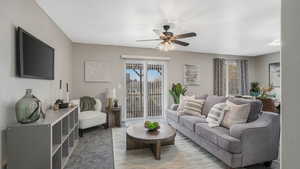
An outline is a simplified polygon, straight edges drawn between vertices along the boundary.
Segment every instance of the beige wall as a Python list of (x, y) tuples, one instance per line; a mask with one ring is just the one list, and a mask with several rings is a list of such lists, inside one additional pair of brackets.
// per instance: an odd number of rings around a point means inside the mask
[[(218, 57), (222, 57), (239, 58), (235, 56), (226, 56), (211, 54), (207, 54), (188, 52), (178, 52), (174, 51), (170, 52), (161, 52), (156, 49), (147, 49), (127, 47), (100, 45), (93, 45), (73, 43), (73, 69), (72, 73), (73, 89), (71, 93), (73, 98), (78, 98), (85, 95), (95, 96), (104, 91), (113, 87), (117, 88), (119, 84), (123, 87), (117, 92), (119, 99), (124, 100), (122, 93), (124, 93), (124, 69), (124, 60), (119, 57), (122, 55), (133, 55), (148, 56), (171, 57), (171, 59), (168, 63), (168, 85), (170, 86), (172, 83), (179, 82), (183, 83), (183, 64), (196, 64), (201, 66), (201, 82), (200, 86), (194, 87), (189, 87), (189, 92), (194, 93), (197, 95), (204, 94), (213, 94), (213, 58)], [(95, 60), (105, 62), (111, 65), (111, 71), (112, 83), (89, 83), (84, 81), (84, 60)], [(255, 68), (254, 58), (249, 58), (249, 76), (250, 81), (253, 81), (255, 74), (254, 70)]]
[[(255, 81), (259, 82), (262, 86), (267, 87), (269, 86), (269, 64), (272, 63), (280, 62), (280, 52), (276, 52), (278, 53), (274, 53), (260, 56), (255, 57)], [(275, 92), (278, 99), (280, 99), (281, 95), (281, 89), (279, 88), (275, 88), (274, 91)]]
[(299, 103), (300, 89), (299, 91), (300, 83), (300, 56), (299, 58), (300, 50), (300, 18), (299, 20), (300, 12), (299, 8), (300, 6), (300, 0), (282, 0), (282, 13), (281, 11), (282, 18), (281, 22), (282, 38), (281, 60), (282, 78), (282, 111), (281, 109), (282, 114), (281, 118), (282, 122), (281, 151), (281, 169), (295, 169), (299, 168), (300, 150), (300, 139), (299, 124), (300, 114)]
[[(1, 41), (0, 50), (0, 75), (1, 79), (0, 92), (0, 128), (1, 132), (0, 141), (0, 164), (3, 165), (6, 159), (5, 140), (5, 134), (4, 129), (10, 124), (16, 122), (15, 115), (14, 106), (17, 100), (23, 96), (26, 88), (32, 88), (35, 95), (47, 104), (53, 103), (57, 96), (58, 92), (58, 82), (60, 78), (65, 82), (71, 82), (71, 54), (72, 50), (71, 42), (57, 26), (49, 18), (39, 7), (34, 0), (1, 0), (0, 5), (0, 43)], [(17, 78), (15, 75), (15, 26), (20, 26), (38, 38), (55, 48), (55, 81)]]

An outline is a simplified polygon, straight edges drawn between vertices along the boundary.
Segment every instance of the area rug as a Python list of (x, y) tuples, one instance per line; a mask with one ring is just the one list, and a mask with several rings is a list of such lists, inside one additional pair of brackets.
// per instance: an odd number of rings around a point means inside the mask
[[(212, 155), (202, 148), (195, 144), (187, 138), (182, 135), (178, 133), (175, 139), (175, 145), (163, 146), (161, 154), (161, 160), (155, 160), (152, 153), (150, 149), (129, 150), (128, 152), (126, 149), (126, 128), (113, 128), (112, 133), (113, 137), (113, 141), (114, 159), (115, 169), (228, 169), (229, 167)], [(246, 169), (265, 169), (265, 167), (261, 165), (256, 166), (248, 167)], [(277, 167), (272, 167), (272, 169), (277, 169)]]

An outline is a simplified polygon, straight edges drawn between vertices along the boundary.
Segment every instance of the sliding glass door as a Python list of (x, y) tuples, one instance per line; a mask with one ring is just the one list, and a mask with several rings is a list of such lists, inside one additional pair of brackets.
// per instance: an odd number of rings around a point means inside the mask
[(126, 119), (141, 119), (159, 117), (163, 117), (163, 112), (165, 100), (165, 73), (166, 75), (165, 68), (165, 64), (157, 62), (137, 62), (131, 61), (133, 62), (127, 62), (125, 67), (126, 79)]

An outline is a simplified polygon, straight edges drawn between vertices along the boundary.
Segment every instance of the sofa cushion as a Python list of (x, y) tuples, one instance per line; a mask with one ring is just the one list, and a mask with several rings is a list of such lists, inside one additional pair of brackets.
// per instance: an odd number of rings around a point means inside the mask
[(230, 127), (236, 124), (246, 123), (249, 115), (250, 109), (250, 104), (244, 104), (238, 105), (233, 103), (228, 100), (226, 102), (228, 109), (225, 113), (224, 118), (222, 122), (222, 126), (223, 126), (230, 129)]
[(177, 113), (178, 112), (170, 109), (167, 109), (165, 113), (166, 113), (166, 118), (169, 120), (171, 120), (177, 123), (178, 121), (179, 123), (179, 117)]
[(179, 105), (177, 109), (177, 111), (183, 111), (183, 110), (185, 103), (186, 99), (195, 99), (195, 96), (186, 96), (180, 95), (180, 101)]
[(195, 124), (198, 123), (207, 123), (205, 117), (201, 117), (188, 115), (182, 115), (184, 116), (180, 116), (179, 120), (179, 124), (189, 129), (190, 130), (195, 131)]
[(251, 122), (257, 120), (260, 114), (261, 114), (262, 106), (262, 102), (259, 100), (254, 100), (238, 98), (230, 98), (227, 100), (231, 101), (231, 102), (239, 105), (244, 104), (249, 104), (250, 102), (250, 112), (248, 117), (247, 122)]
[(203, 94), (205, 95), (196, 96), (195, 99), (206, 100), (208, 96), (208, 94)]
[(211, 95), (213, 96), (208, 96), (204, 104), (203, 111), (203, 115), (207, 116), (210, 110), (215, 104), (220, 103), (224, 103), (227, 99), (226, 97), (222, 96), (217, 96)]
[(205, 101), (206, 100), (194, 99), (185, 99), (183, 106), (183, 110), (178, 111), (179, 114), (182, 115), (187, 114), (185, 115), (201, 116), (202, 116), (202, 108)]
[(217, 103), (219, 104), (215, 104), (211, 109), (208, 114), (206, 121), (208, 122), (208, 126), (211, 127), (215, 127), (220, 126), (221, 123), (224, 117), (225, 113), (225, 112), (227, 105), (226, 103)]
[(226, 151), (237, 154), (240, 153), (241, 153), (241, 143), (239, 139), (235, 138), (230, 136), (229, 131), (230, 130), (222, 127), (215, 127), (213, 128), (209, 127), (207, 123), (198, 123), (196, 124), (195, 125), (195, 133), (204, 138), (208, 140), (221, 148)]

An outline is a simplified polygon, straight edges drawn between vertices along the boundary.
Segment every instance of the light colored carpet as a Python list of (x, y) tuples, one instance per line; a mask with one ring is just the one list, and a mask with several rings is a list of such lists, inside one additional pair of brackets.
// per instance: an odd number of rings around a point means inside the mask
[[(178, 133), (175, 139), (175, 145), (166, 146), (162, 147), (161, 160), (155, 160), (152, 153), (150, 149), (131, 150), (127, 151), (126, 148), (126, 128), (113, 128), (112, 132), (113, 140), (114, 159), (115, 169), (229, 169), (226, 165), (202, 148), (195, 144), (187, 138), (182, 135)], [(249, 167), (246, 169), (265, 169), (265, 167), (261, 165)], [(273, 164), (272, 169), (279, 169), (279, 165)]]

